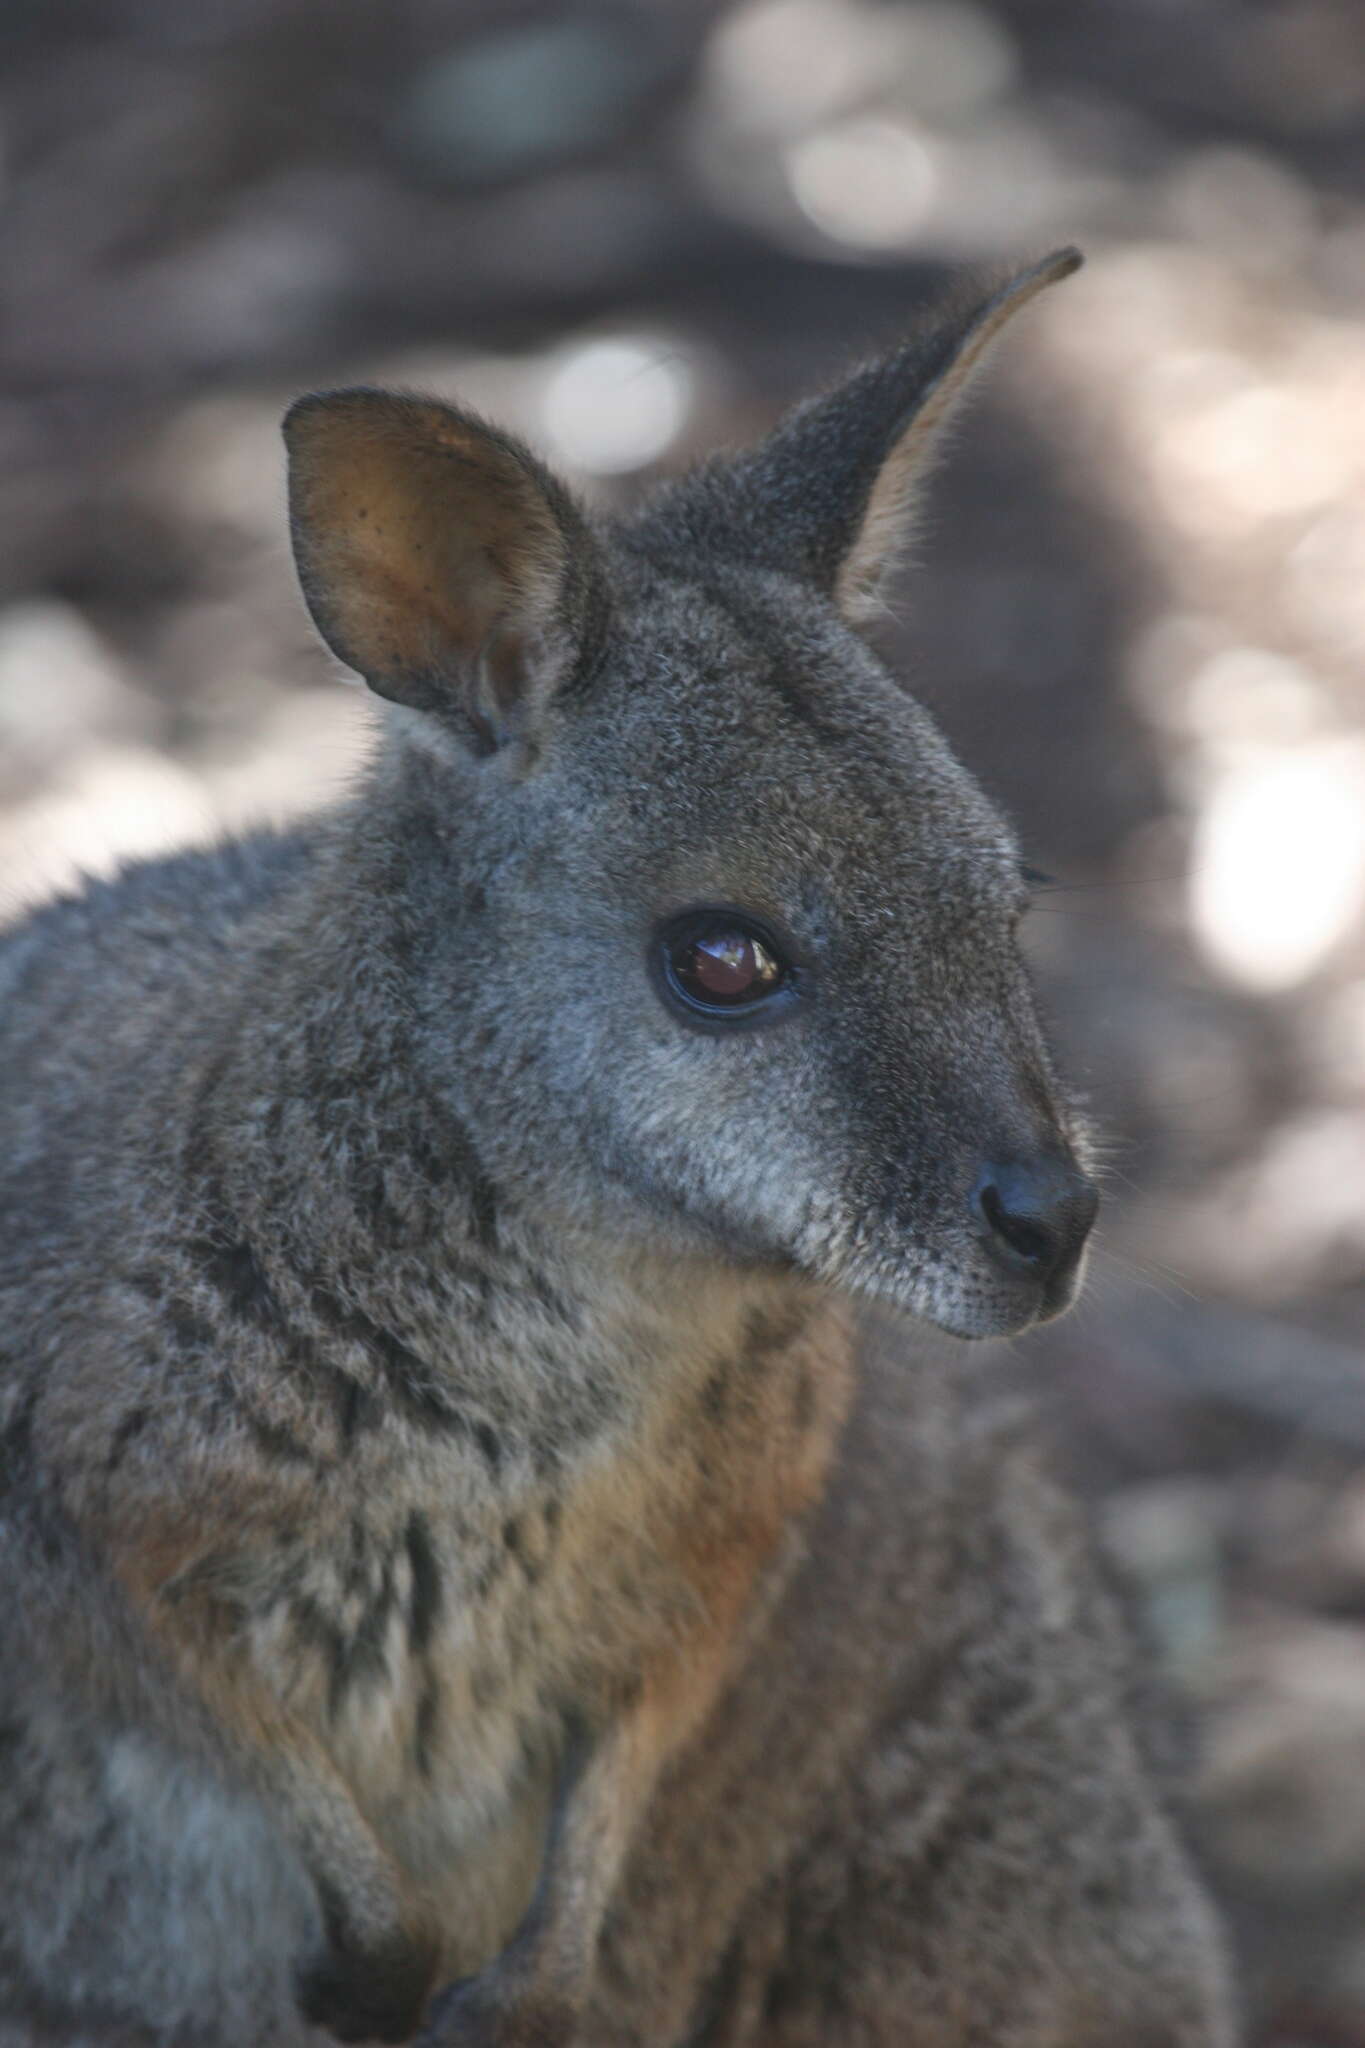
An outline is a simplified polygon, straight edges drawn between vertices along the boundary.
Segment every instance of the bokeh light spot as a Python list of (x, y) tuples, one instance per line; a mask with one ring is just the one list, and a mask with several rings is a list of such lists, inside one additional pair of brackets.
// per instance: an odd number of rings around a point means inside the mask
[(1215, 788), (1199, 823), (1191, 888), (1191, 920), (1196, 934), (1214, 963), (1240, 984), (1264, 992), (1287, 989), (1309, 978), (1353, 927), (1365, 906), (1365, 742), (1336, 740), (1273, 753), (1268, 748), (1227, 773)]
[(675, 351), (667, 351), (658, 341), (635, 337), (611, 337), (581, 343), (568, 352), (550, 374), (541, 399), (541, 426), (555, 454), (567, 464), (592, 475), (624, 474), (643, 467), (661, 456), (676, 438), (687, 417), (694, 392), (690, 365)]
[(938, 183), (933, 160), (926, 143), (905, 124), (877, 117), (862, 117), (832, 125), (789, 147), (784, 161), (793, 196), (811, 222), (834, 240), (856, 248), (891, 249), (912, 241), (930, 214)]

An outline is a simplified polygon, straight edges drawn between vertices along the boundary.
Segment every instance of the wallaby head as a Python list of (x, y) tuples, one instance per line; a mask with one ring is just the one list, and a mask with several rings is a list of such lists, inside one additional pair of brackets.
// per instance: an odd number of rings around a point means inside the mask
[(335, 652), (399, 709), (355, 828), (382, 849), (393, 900), (373, 910), (402, 924), (413, 1059), (464, 1120), (486, 1173), (525, 1214), (657, 1250), (785, 1271), (886, 1298), (964, 1337), (1014, 1331), (1072, 1299), (1095, 1203), (1042, 1038), (1014, 932), (1028, 892), (1012, 832), (863, 637), (944, 423), (993, 335), (1018, 308), (1080, 261), (1066, 250), (986, 295), (951, 305), (899, 349), (790, 415), (763, 444), (670, 484), (628, 522), (593, 522), (520, 443), (466, 413), (428, 399), (357, 389), (305, 397), (286, 420), (296, 558), (312, 615)]

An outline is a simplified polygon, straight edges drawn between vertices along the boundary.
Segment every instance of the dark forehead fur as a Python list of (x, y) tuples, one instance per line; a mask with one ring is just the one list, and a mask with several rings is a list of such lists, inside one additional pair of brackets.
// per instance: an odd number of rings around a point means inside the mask
[(652, 807), (673, 829), (761, 839), (782, 825), (825, 861), (834, 853), (852, 856), (873, 837), (882, 862), (914, 861), (922, 877), (1013, 890), (1017, 850), (1008, 824), (955, 759), (932, 719), (822, 594), (785, 573), (760, 570), (693, 549), (667, 516), (674, 501), (665, 495), (660, 515), (603, 535), (618, 622), (610, 658), (593, 678), (586, 748), (599, 775), (649, 779)]

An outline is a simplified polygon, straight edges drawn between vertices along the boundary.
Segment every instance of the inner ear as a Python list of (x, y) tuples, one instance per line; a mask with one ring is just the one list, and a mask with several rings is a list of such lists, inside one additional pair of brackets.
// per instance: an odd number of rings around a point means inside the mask
[(566, 490), (514, 438), (451, 406), (410, 395), (355, 389), (305, 397), (285, 417), (292, 536), (299, 577), (313, 620), (332, 650), (383, 697), (445, 718), (483, 752), (540, 712), (583, 650), (600, 581), (592, 538)]

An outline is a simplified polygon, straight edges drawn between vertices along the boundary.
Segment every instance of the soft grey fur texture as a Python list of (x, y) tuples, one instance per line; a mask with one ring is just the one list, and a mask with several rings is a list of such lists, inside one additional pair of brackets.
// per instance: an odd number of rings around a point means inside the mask
[[(860, 636), (938, 429), (997, 327), (1074, 260), (1067, 254), (928, 319), (903, 348), (790, 418), (765, 445), (672, 485), (629, 525), (596, 526), (516, 441), (436, 402), (360, 391), (305, 399), (288, 419), (295, 545), (306, 596), (324, 634), (393, 707), (376, 758), (348, 802), (294, 833), (139, 867), (40, 911), (0, 942), (0, 2048), (295, 2048), (337, 2036), (496, 2048), (924, 2043), (924, 2048), (1224, 2048), (1232, 2037), (1218, 1939), (1129, 1726), (1124, 1642), (1078, 1530), (1017, 1423), (966, 1391), (950, 1342), (1019, 1329), (1071, 1298), (1092, 1203), (1013, 937), (1025, 894), (1012, 833)], [(796, 978), (754, 1025), (703, 1027), (666, 994), (659, 924), (699, 904), (759, 917)], [(1050, 1171), (1049, 1257), (1005, 1253), (970, 1192), (996, 1161)]]

